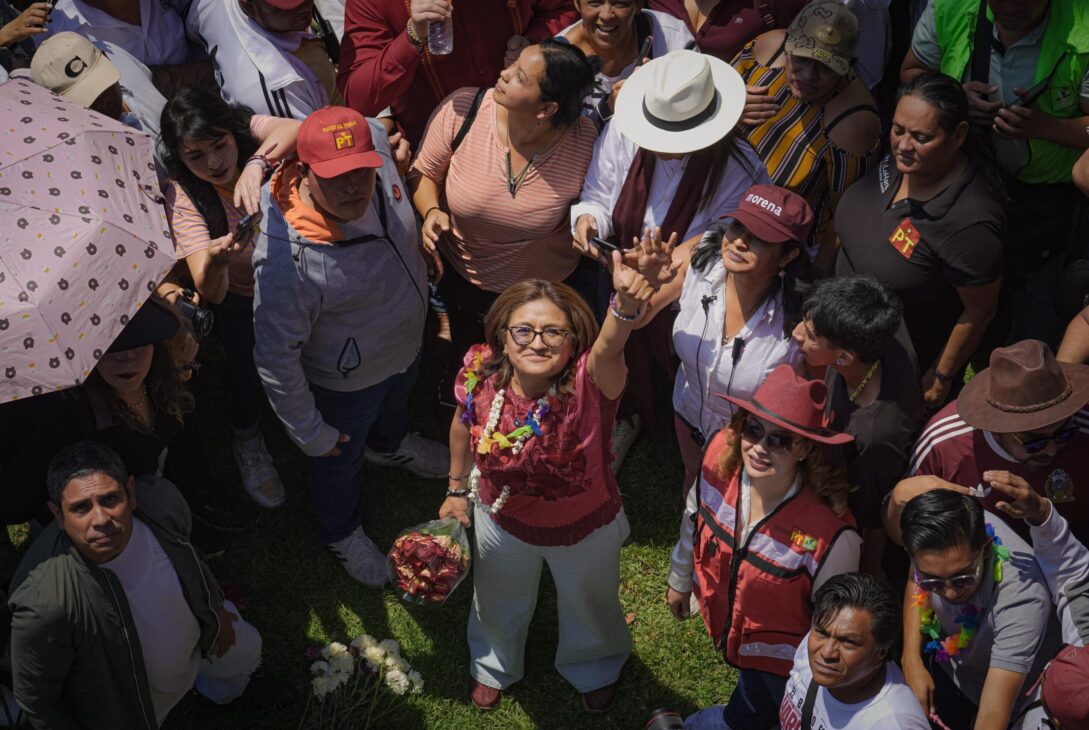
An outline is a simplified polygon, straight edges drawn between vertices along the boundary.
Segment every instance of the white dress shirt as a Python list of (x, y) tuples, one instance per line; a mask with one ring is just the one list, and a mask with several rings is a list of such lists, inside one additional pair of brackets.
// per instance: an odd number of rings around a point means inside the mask
[[(580, 216), (587, 214), (594, 216), (599, 237), (606, 238), (613, 236), (612, 213), (638, 149), (637, 145), (622, 135), (614, 125), (608, 124), (595, 144), (594, 153), (578, 203), (571, 210), (572, 233)], [(678, 231), (678, 243), (702, 234), (713, 221), (736, 209), (743, 193), (754, 184), (770, 183), (765, 167), (748, 144), (739, 140), (737, 145), (747, 164), (742, 164), (731, 157), (713, 200), (700, 207), (686, 231)], [(677, 160), (657, 160), (642, 226), (656, 227), (664, 221), (678, 189), (690, 155)], [(662, 231), (663, 238), (667, 238), (673, 231)]]
[(755, 311), (738, 334), (727, 343), (723, 342), (725, 311), (725, 269), (720, 255), (715, 254), (702, 272), (690, 267), (686, 274), (679, 303), (680, 310), (673, 327), (673, 343), (679, 362), (673, 397), (673, 405), (677, 415), (708, 437), (728, 423), (736, 408), (718, 395), (728, 395), (749, 399), (774, 368), (783, 363), (794, 365), (800, 361), (801, 353), (793, 338), (784, 334), (782, 296), (780, 292), (769, 298)]
[(50, 14), (47, 32), (33, 36), (38, 45), (53, 34), (65, 31), (76, 32), (93, 41), (106, 41), (118, 45), (142, 63), (150, 66), (186, 63), (190, 55), (182, 19), (172, 7), (160, 0), (139, 0), (141, 21), (139, 26), (126, 23), (80, 0), (58, 0)]

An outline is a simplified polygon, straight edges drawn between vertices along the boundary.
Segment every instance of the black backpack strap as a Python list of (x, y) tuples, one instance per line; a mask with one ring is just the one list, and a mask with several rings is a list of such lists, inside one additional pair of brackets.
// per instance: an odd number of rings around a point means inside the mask
[(482, 87), (477, 90), (471, 105), (461, 126), (458, 132), (451, 142), (451, 155), (457, 150), (467, 134), (473, 123), (487, 89), (486, 87)]
[(990, 67), (993, 33), (993, 22), (987, 18), (988, 5), (986, 0), (980, 1), (974, 36), (973, 47), (970, 65), (971, 71), (969, 80), (978, 81), (989, 84)]
[(836, 116), (830, 123), (825, 126), (823, 131), (826, 136), (830, 134), (833, 128), (839, 124), (845, 118), (859, 111), (869, 111), (880, 118), (880, 111), (873, 105), (864, 104), (851, 107)]
[(811, 679), (803, 704), (800, 730), (811, 730), (815, 703), (820, 686), (815, 681)]

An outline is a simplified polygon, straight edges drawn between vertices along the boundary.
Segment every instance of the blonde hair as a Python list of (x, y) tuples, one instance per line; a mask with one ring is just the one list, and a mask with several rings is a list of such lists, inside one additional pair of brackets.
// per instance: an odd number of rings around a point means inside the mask
[[(799, 479), (802, 488), (810, 490), (838, 516), (842, 516), (847, 512), (847, 497), (855, 488), (849, 484), (843, 457), (834, 446), (805, 439), (811, 447), (806, 457), (798, 463)], [(741, 423), (749, 413), (743, 409), (738, 409), (725, 430), (728, 446), (720, 455), (716, 469), (719, 478), (725, 480), (731, 478), (742, 465), (741, 448)]]
[(570, 326), (570, 337), (573, 343), (572, 359), (558, 379), (557, 384), (559, 391), (566, 393), (573, 388), (574, 370), (572, 366), (582, 354), (592, 346), (597, 337), (599, 327), (589, 307), (576, 291), (565, 284), (538, 279), (530, 279), (512, 285), (502, 292), (489, 309), (484, 320), (485, 339), (493, 354), (483, 368), (483, 376), (496, 375), (496, 389), (508, 386), (514, 371), (505, 353), (505, 340), (511, 317), (518, 308), (531, 302), (543, 299), (550, 301), (564, 313)]

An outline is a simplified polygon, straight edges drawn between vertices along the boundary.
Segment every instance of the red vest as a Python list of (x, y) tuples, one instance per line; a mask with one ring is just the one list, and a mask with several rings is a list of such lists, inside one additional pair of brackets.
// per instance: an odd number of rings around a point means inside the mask
[(735, 535), (739, 531), (740, 469), (726, 482), (717, 475), (718, 458), (727, 447), (725, 431), (718, 431), (707, 447), (702, 464), (693, 545), (694, 571), (693, 589), (710, 635), (729, 663), (741, 669), (754, 669), (788, 677), (796, 648), (810, 627), (812, 582), (835, 540), (845, 530), (853, 530), (855, 522), (849, 513), (840, 518), (808, 489), (803, 489), (780, 505), (751, 531), (746, 546), (738, 549)]

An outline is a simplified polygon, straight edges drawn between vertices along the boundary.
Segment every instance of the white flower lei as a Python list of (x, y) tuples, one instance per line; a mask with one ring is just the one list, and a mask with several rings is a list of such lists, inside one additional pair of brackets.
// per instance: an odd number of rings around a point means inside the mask
[(503, 486), (500, 494), (491, 505), (485, 504), (481, 499), (479, 493), (480, 472), (478, 467), (474, 465), (468, 478), (467, 484), (469, 491), (468, 497), (469, 501), (474, 502), (481, 506), (486, 512), (493, 515), (500, 511), (510, 495), (510, 489), (508, 485)]

